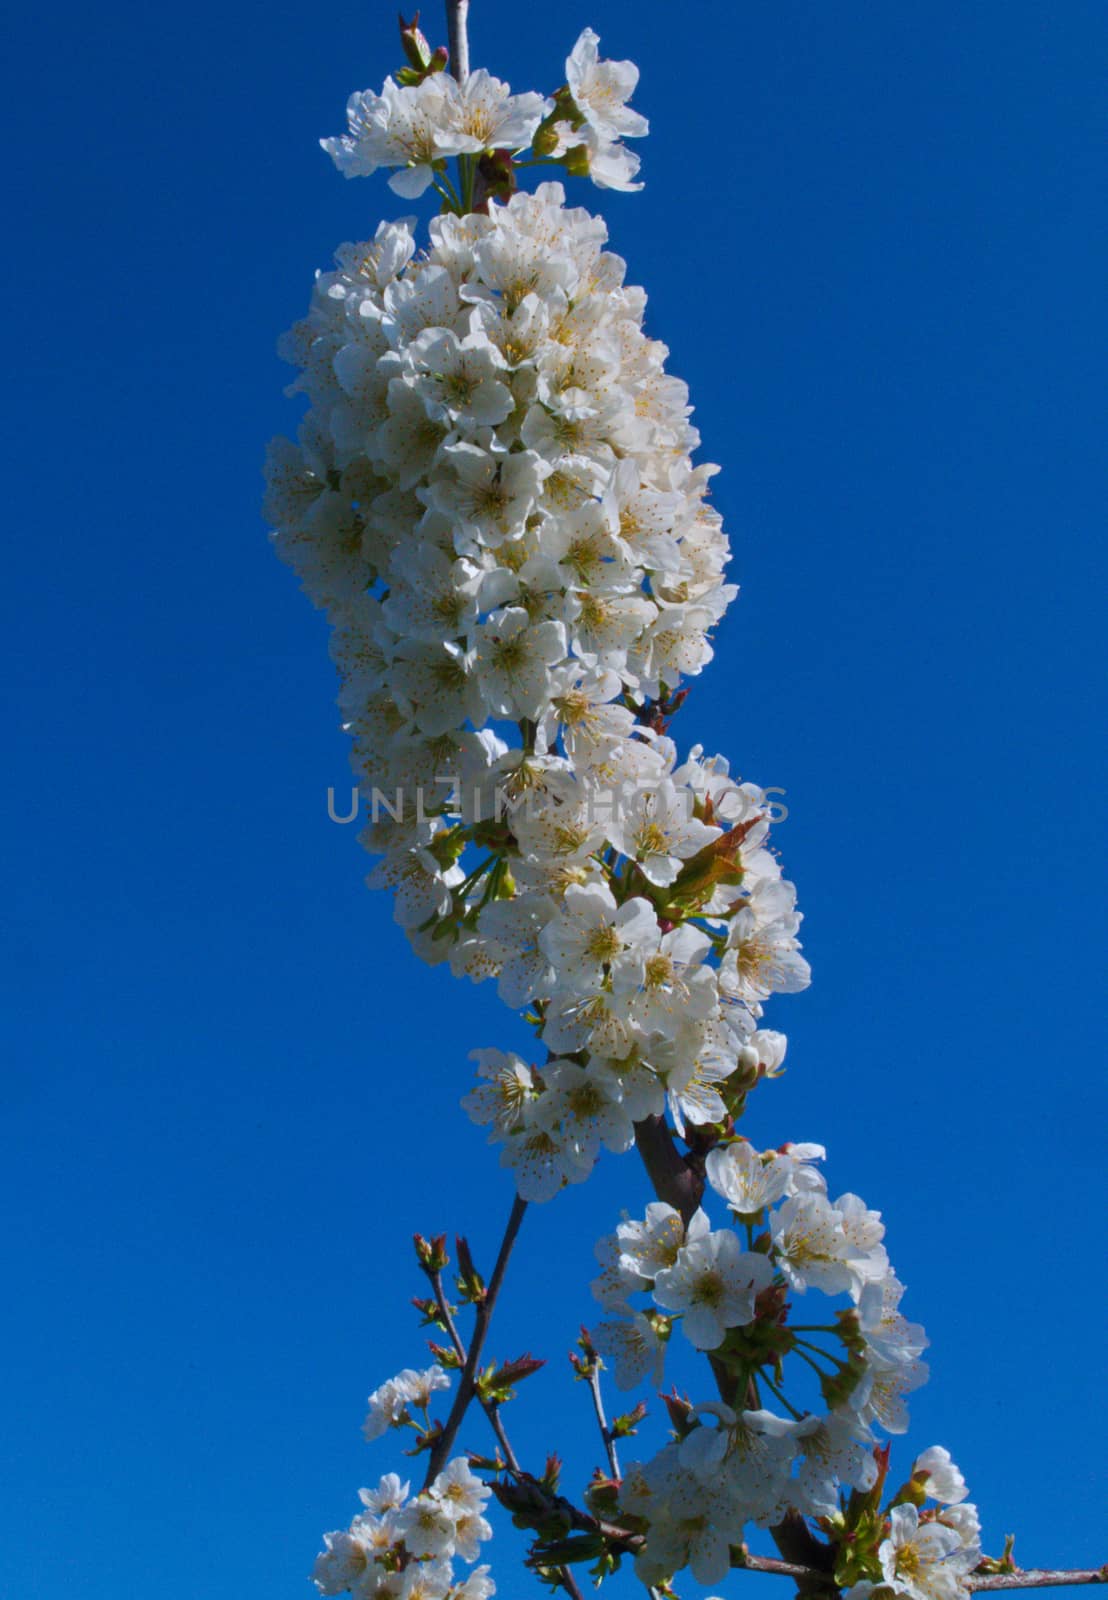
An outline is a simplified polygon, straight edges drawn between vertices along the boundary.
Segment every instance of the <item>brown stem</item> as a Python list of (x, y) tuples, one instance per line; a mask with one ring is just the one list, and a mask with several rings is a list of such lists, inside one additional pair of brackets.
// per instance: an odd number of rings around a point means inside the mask
[(453, 76), (460, 85), (469, 75), (469, 56), (467, 26), (469, 0), (446, 0), (446, 14), (450, 68)]
[(463, 1367), (457, 1393), (445, 1426), (432, 1447), (424, 1487), (431, 1483), (445, 1465), (467, 1410), (476, 1392), (476, 1373), (507, 1265), (528, 1204), (516, 1194), (491, 1278), (477, 1307), (473, 1336)]
[(695, 1172), (677, 1150), (672, 1134), (662, 1115), (652, 1115), (635, 1125), (637, 1148), (658, 1198), (677, 1209), (686, 1224), (700, 1205), (704, 1187), (703, 1177)]

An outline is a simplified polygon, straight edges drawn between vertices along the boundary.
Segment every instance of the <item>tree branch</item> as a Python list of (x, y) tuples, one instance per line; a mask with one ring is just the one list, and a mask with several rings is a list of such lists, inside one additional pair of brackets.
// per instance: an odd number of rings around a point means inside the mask
[(699, 1206), (704, 1188), (704, 1177), (694, 1171), (677, 1150), (671, 1131), (662, 1115), (653, 1115), (635, 1124), (636, 1142), (639, 1153), (658, 1198), (678, 1209), (686, 1225)]
[(446, 14), (450, 68), (453, 76), (460, 85), (469, 75), (469, 56), (467, 26), (469, 0), (446, 0)]
[(425, 1482), (425, 1488), (437, 1476), (444, 1466), (468, 1408), (476, 1392), (476, 1374), (491, 1319), (509, 1259), (528, 1204), (516, 1193), (491, 1278), (477, 1307), (473, 1336), (464, 1363), (457, 1393), (445, 1426), (432, 1447)]

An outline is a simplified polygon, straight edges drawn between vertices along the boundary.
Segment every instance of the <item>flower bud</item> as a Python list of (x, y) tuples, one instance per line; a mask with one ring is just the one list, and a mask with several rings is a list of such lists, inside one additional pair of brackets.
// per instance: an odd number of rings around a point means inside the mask
[(678, 1436), (683, 1438), (690, 1432), (695, 1424), (695, 1415), (693, 1406), (674, 1391), (661, 1396), (674, 1429)]
[(429, 43), (418, 26), (420, 12), (416, 11), (410, 23), (405, 21), (401, 13), (398, 17), (401, 45), (410, 67), (422, 74), (428, 70), (432, 58)]
[(418, 1233), (413, 1236), (413, 1243), (420, 1267), (427, 1272), (441, 1272), (450, 1261), (445, 1248), (445, 1235), (433, 1236), (429, 1241)]

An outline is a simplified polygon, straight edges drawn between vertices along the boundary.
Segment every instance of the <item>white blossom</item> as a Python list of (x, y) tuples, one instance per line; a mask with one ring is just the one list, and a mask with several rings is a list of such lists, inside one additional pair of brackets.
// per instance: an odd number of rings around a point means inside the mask
[(715, 1349), (722, 1343), (728, 1328), (745, 1325), (753, 1320), (755, 1297), (772, 1282), (773, 1267), (764, 1255), (743, 1250), (737, 1236), (729, 1230), (713, 1232), (680, 1248), (674, 1265), (656, 1274), (653, 1291), (657, 1303), (667, 1310), (682, 1314), (682, 1329), (697, 1349)]

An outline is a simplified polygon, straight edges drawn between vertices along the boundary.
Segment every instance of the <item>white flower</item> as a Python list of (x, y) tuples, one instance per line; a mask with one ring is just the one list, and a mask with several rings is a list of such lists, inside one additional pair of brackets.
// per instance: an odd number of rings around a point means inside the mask
[(872, 1360), (885, 1369), (911, 1363), (928, 1347), (928, 1340), (921, 1326), (907, 1322), (898, 1309), (905, 1287), (889, 1271), (882, 1277), (869, 1280), (862, 1285), (857, 1304), (859, 1324)]
[(954, 1530), (938, 1522), (921, 1523), (915, 1505), (905, 1504), (893, 1507), (889, 1519), (889, 1535), (879, 1546), (878, 1555), (885, 1582), (898, 1593), (912, 1600), (960, 1600), (966, 1589), (963, 1579), (969, 1569), (965, 1562), (960, 1539)]
[(349, 1531), (337, 1531), (324, 1534), (324, 1550), (317, 1556), (312, 1573), (313, 1582), (320, 1593), (329, 1596), (339, 1595), (359, 1586), (373, 1564), (373, 1551), (366, 1533), (356, 1522)]
[(532, 626), (526, 610), (509, 608), (497, 614), (481, 627), (477, 636), (477, 678), (487, 706), (494, 716), (537, 719), (546, 701), (548, 669), (564, 659), (566, 651), (565, 631), (562, 622), (548, 621)]
[(536, 505), (545, 471), (539, 457), (530, 451), (507, 454), (490, 452), (464, 441), (448, 446), (444, 453), (453, 477), (435, 479), (424, 493), (428, 501), (457, 523), (456, 542), (463, 546), (461, 553), (479, 553), (482, 546), (495, 546), (522, 533), (527, 519)]
[(456, 1542), (455, 1521), (447, 1508), (433, 1494), (422, 1494), (396, 1513), (396, 1529), (410, 1553), (420, 1559), (450, 1556), (454, 1551)]
[(588, 175), (597, 186), (623, 192), (635, 192), (643, 187), (642, 183), (634, 181), (640, 168), (640, 157), (621, 143), (604, 140), (591, 126), (587, 125), (569, 137), (567, 144), (584, 146), (588, 160)]
[(719, 1007), (713, 969), (702, 964), (711, 947), (709, 938), (703, 931), (688, 924), (682, 924), (659, 937), (656, 919), (653, 930), (653, 948), (648, 948), (640, 964), (622, 963), (612, 974), (612, 984), (630, 1019), (646, 1034), (658, 1032), (672, 1035), (682, 1021), (705, 1021)]
[(612, 1359), (614, 1380), (619, 1390), (626, 1391), (647, 1380), (657, 1387), (663, 1380), (665, 1343), (652, 1322), (643, 1313), (635, 1313), (631, 1318), (600, 1323), (592, 1332), (592, 1340), (597, 1352)]
[(697, 1124), (720, 1123), (726, 1115), (726, 1105), (716, 1086), (726, 1082), (736, 1070), (739, 1041), (726, 1021), (711, 1018), (706, 1022), (687, 1021), (670, 1037), (663, 1035), (646, 1047), (645, 1054), (666, 1085), (669, 1108), (679, 1133), (683, 1134), (686, 1120)]
[(397, 1473), (389, 1473), (382, 1476), (375, 1490), (363, 1489), (359, 1491), (359, 1497), (366, 1508), (373, 1513), (382, 1514), (399, 1508), (408, 1498), (410, 1483), (401, 1480)]
[(493, 1124), (492, 1138), (503, 1137), (522, 1122), (529, 1102), (537, 1095), (530, 1068), (517, 1054), (492, 1049), (472, 1051), (469, 1059), (476, 1061), (478, 1076), (490, 1081), (470, 1092), (460, 1103), (472, 1120), (479, 1125)]
[(495, 1594), (495, 1585), (490, 1575), (490, 1569), (486, 1564), (474, 1569), (465, 1580), (451, 1589), (451, 1600), (488, 1600)]
[(382, 1385), (369, 1396), (369, 1409), (363, 1428), (364, 1437), (369, 1441), (376, 1439), (390, 1428), (400, 1426), (407, 1420), (410, 1407), (422, 1408), (428, 1406), (434, 1391), (449, 1388), (451, 1380), (444, 1370), (436, 1364), (422, 1371), (406, 1369)]
[(715, 1349), (722, 1343), (728, 1328), (745, 1325), (753, 1320), (755, 1296), (772, 1282), (773, 1267), (764, 1255), (744, 1251), (736, 1235), (729, 1230), (716, 1232), (682, 1247), (673, 1266), (663, 1270), (656, 1276), (653, 1293), (658, 1304), (668, 1310), (683, 1314), (683, 1331), (698, 1349)]
[(547, 105), (542, 96), (534, 93), (512, 95), (509, 86), (492, 76), (484, 69), (476, 69), (470, 73), (460, 88), (452, 106), (452, 127), (442, 142), (453, 153), (467, 152), (476, 154), (496, 148), (516, 150), (529, 146), (535, 131), (546, 113)]
[(410, 199), (422, 194), (433, 179), (433, 163), (447, 153), (458, 137), (450, 132), (454, 120), (452, 102), (457, 96), (457, 87), (452, 77), (436, 72), (416, 86), (398, 87), (390, 77), (386, 79), (381, 96), (366, 91), (352, 95), (347, 105), (348, 134), (320, 142), (346, 177), (370, 175), (380, 167), (404, 167), (389, 180), (390, 188)]
[(969, 1491), (964, 1478), (947, 1450), (940, 1446), (933, 1446), (922, 1452), (915, 1460), (912, 1470), (912, 1477), (922, 1476), (929, 1497), (950, 1508), (965, 1500)]
[(589, 1175), (594, 1162), (582, 1153), (572, 1140), (559, 1131), (536, 1124), (511, 1132), (501, 1152), (501, 1164), (514, 1171), (519, 1195), (523, 1200), (544, 1203), (558, 1193), (565, 1183), (581, 1182)]
[(496, 347), (480, 332), (472, 332), (462, 339), (450, 329), (428, 328), (419, 336), (408, 349), (408, 358), (416, 368), (414, 386), (423, 399), (429, 416), (436, 421), (451, 423), (461, 421), (474, 426), (495, 426), (505, 421), (514, 408), (514, 398), (502, 378), (504, 363)]
[(731, 1144), (718, 1146), (709, 1153), (705, 1165), (708, 1182), (740, 1216), (753, 1216), (772, 1204), (785, 1194), (793, 1164), (786, 1157), (775, 1154), (761, 1156), (747, 1141), (738, 1141)]
[(626, 856), (637, 863), (646, 878), (655, 885), (664, 886), (674, 883), (684, 862), (722, 835), (722, 829), (699, 821), (692, 814), (692, 798), (687, 791), (678, 791), (671, 781), (665, 780), (655, 789), (633, 789), (620, 797), (608, 829), (610, 841)]
[(616, 1154), (628, 1150), (634, 1142), (634, 1125), (610, 1080), (599, 1077), (591, 1067), (584, 1068), (571, 1061), (554, 1061), (542, 1069), (546, 1090), (534, 1106), (533, 1126), (556, 1130), (590, 1166), (596, 1161), (601, 1143)]
[(784, 1512), (788, 1474), (796, 1452), (797, 1425), (766, 1410), (745, 1410), (738, 1414), (726, 1405), (714, 1402), (696, 1407), (698, 1417), (717, 1417), (719, 1425), (714, 1429), (702, 1424), (680, 1441), (677, 1457), (701, 1483), (726, 1487), (736, 1503), (743, 1507), (743, 1520), (753, 1520), (764, 1525), (780, 1519)]
[(775, 1259), (791, 1286), (799, 1292), (815, 1287), (830, 1295), (855, 1288), (861, 1281), (856, 1259), (859, 1251), (847, 1236), (842, 1212), (831, 1206), (824, 1196), (818, 1193), (804, 1193), (790, 1198), (770, 1219)]
[(451, 1551), (466, 1561), (475, 1561), (480, 1553), (480, 1545), (492, 1537), (492, 1528), (482, 1513), (492, 1491), (473, 1474), (465, 1458), (458, 1457), (451, 1461), (432, 1483), (428, 1494), (453, 1522), (453, 1542)]
[(830, 1414), (823, 1417), (808, 1417), (796, 1427), (794, 1435), (800, 1451), (801, 1463), (797, 1478), (797, 1508), (809, 1516), (831, 1516), (839, 1512), (839, 1485), (841, 1481), (863, 1492), (873, 1487), (878, 1474), (870, 1434), (855, 1418)]
[(972, 1503), (964, 1502), (945, 1506), (938, 1512), (937, 1520), (944, 1525), (953, 1529), (960, 1541), (962, 1548), (962, 1559), (970, 1571), (981, 1561), (980, 1523), (976, 1507)]
[(614, 974), (641, 973), (646, 949), (658, 934), (656, 914), (648, 901), (635, 897), (619, 905), (606, 885), (592, 884), (567, 887), (560, 916), (548, 923), (539, 936), (539, 946), (554, 968), (556, 991), (573, 995), (592, 995), (601, 985), (607, 970)]
[(866, 1281), (883, 1279), (889, 1269), (888, 1257), (882, 1242), (885, 1230), (879, 1213), (868, 1209), (858, 1195), (848, 1193), (839, 1197), (833, 1204), (842, 1219), (843, 1234), (852, 1250), (852, 1263), (858, 1279)]
[(599, 138), (612, 141), (627, 137), (640, 137), (647, 134), (649, 126), (646, 119), (626, 104), (635, 90), (639, 76), (638, 68), (630, 61), (600, 61), (598, 52), (599, 38), (591, 28), (584, 28), (566, 62), (567, 82), (575, 104)]
[(929, 1377), (928, 1364), (918, 1361), (910, 1361), (887, 1367), (871, 1362), (846, 1403), (863, 1423), (878, 1422), (887, 1432), (899, 1435), (907, 1431), (909, 1419), (905, 1396), (923, 1385)]
[(774, 992), (798, 992), (810, 983), (810, 968), (801, 955), (795, 933), (795, 916), (760, 924), (754, 909), (747, 907), (735, 914), (728, 931), (728, 948), (720, 968), (720, 988), (728, 997), (748, 1004), (764, 1002)]

